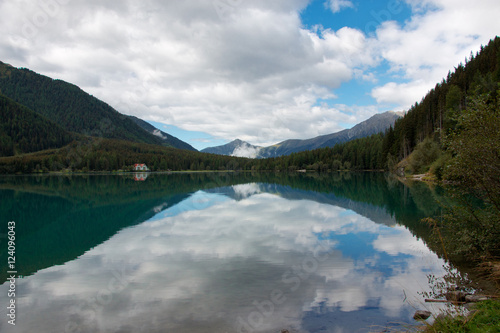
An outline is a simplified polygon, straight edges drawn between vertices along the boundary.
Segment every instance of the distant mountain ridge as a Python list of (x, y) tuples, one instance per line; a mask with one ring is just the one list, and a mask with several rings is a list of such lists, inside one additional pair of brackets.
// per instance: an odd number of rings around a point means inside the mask
[(195, 151), (198, 150), (187, 143), (169, 134), (158, 129), (152, 125), (145, 121), (141, 119), (134, 116), (128, 116), (131, 120), (149, 133), (158, 137), (168, 145), (180, 149)]
[(24, 68), (16, 68), (0, 61), (0, 93), (17, 103), (24, 106), (54, 123), (67, 132), (104, 138), (124, 140), (134, 142), (160, 145), (183, 149), (195, 149), (184, 142), (165, 133), (154, 134), (150, 129), (145, 129), (146, 126), (128, 116), (120, 113), (106, 103), (87, 93), (76, 85), (60, 80), (56, 80)]
[(287, 140), (268, 147), (260, 147), (252, 145), (246, 141), (236, 140), (222, 146), (213, 147), (202, 150), (202, 152), (224, 155), (246, 157), (268, 158), (289, 155), (293, 153), (327, 147), (332, 147), (338, 144), (365, 137), (382, 132), (393, 126), (397, 119), (403, 116), (403, 112), (388, 111), (373, 116), (367, 120), (358, 124), (352, 128), (326, 135), (319, 136), (311, 139), (301, 140), (297, 139)]
[[(258, 153), (262, 148), (262, 147), (252, 145), (247, 142), (243, 141), (239, 139), (237, 139), (227, 144), (215, 147), (207, 148), (200, 151), (206, 153), (221, 155), (233, 156), (248, 157), (257, 157)], [(243, 153), (250, 151), (250, 154), (243, 154)], [(256, 156), (248, 156), (253, 154), (254, 152)], [(237, 154), (241, 152), (242, 154)]]

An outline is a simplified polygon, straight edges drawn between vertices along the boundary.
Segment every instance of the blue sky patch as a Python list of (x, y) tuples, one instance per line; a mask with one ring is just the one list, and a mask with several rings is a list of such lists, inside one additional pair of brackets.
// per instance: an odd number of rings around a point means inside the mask
[(321, 0), (313, 0), (309, 6), (301, 13), (301, 18), (305, 28), (310, 29), (317, 25), (321, 25), (325, 29), (331, 29), (336, 31), (344, 27), (350, 27), (361, 31), (367, 35), (373, 34), (380, 24), (386, 21), (396, 21), (401, 24), (410, 19), (412, 13), (411, 8), (407, 5), (405, 1), (395, 0), (391, 0), (386, 2), (377, 0), (351, 1), (353, 6), (344, 8), (334, 14), (327, 5), (329, 1)]

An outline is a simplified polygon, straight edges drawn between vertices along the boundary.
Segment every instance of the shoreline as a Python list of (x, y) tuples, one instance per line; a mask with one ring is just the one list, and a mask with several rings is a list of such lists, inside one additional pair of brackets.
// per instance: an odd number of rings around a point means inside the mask
[(186, 173), (270, 173), (268, 172), (277, 173), (285, 173), (308, 174), (321, 174), (344, 173), (358, 173), (362, 172), (373, 173), (388, 173), (384, 170), (337, 170), (333, 171), (331, 170), (324, 172), (320, 172), (313, 170), (296, 170), (292, 171), (276, 170), (231, 170), (189, 170), (155, 171), (85, 171), (87, 172), (79, 171), (54, 171), (48, 172), (26, 173), (6, 173), (0, 174), (0, 176), (43, 176), (58, 175), (56, 176), (65, 175), (113, 175), (146, 174), (163, 174)]

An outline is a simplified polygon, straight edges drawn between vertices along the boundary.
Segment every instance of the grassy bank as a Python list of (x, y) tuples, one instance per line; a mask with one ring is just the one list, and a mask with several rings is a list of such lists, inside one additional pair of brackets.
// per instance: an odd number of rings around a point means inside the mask
[(426, 327), (424, 332), (431, 333), (453, 333), (496, 332), (500, 332), (500, 300), (489, 300), (487, 301), (480, 302), (473, 306), (470, 313), (466, 316), (455, 316), (457, 317), (446, 316), (438, 317), (433, 324)]

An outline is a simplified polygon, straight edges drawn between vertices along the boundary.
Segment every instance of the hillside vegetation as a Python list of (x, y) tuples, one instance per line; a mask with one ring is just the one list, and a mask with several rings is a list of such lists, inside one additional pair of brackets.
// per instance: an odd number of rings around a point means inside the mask
[(16, 102), (49, 119), (66, 131), (91, 136), (132, 141), (142, 143), (165, 145), (162, 139), (144, 130), (128, 117), (114, 110), (111, 106), (88, 94), (75, 85), (60, 80), (56, 80), (36, 73), (27, 69), (18, 69), (0, 62), (0, 93)]
[[(435, 178), (455, 185), (451, 189), (456, 204), (443, 207), (443, 215), (437, 220), (428, 220), (439, 231), (436, 236), (446, 235), (443, 246), (448, 255), (474, 261), (497, 260), (500, 256), (500, 174), (500, 38), (497, 37), (458, 67), (416, 104), (384, 134), (356, 140), (333, 147), (298, 153), (283, 157), (254, 162), (257, 169), (265, 170), (274, 169), (282, 170), (313, 169), (318, 171), (335, 170), (353, 170), (385, 169), (393, 171), (404, 166), (406, 173), (432, 173)], [(487, 264), (493, 268), (498, 264)]]
[(75, 135), (70, 133), (48, 119), (0, 94), (0, 156), (11, 156), (17, 153), (28, 153), (48, 149), (61, 147), (69, 143), (75, 139)]
[[(1, 172), (31, 172), (38, 170), (84, 169), (90, 171), (117, 170), (137, 162), (149, 163), (153, 171), (170, 170), (213, 170), (226, 169), (291, 171), (304, 169), (320, 171), (337, 170), (391, 170), (403, 159), (408, 159), (407, 172), (426, 172), (430, 169), (440, 178), (452, 179), (460, 176), (448, 167), (458, 161), (457, 145), (453, 141), (464, 139), (459, 133), (466, 126), (477, 126), (464, 119), (475, 112), (475, 108), (489, 107), (491, 116), (488, 125), (497, 126), (498, 120), (497, 93), (500, 76), (500, 38), (497, 37), (475, 55), (471, 55), (423, 98), (417, 103), (385, 133), (355, 140), (332, 147), (306, 151), (280, 157), (257, 160), (251, 160), (226, 157), (222, 158), (211, 154), (190, 154), (174, 151), (165, 158), (161, 147), (154, 147), (155, 153), (141, 153), (152, 149), (150, 145), (140, 145), (145, 143), (164, 144), (160, 137), (148, 133), (128, 118), (115, 111), (106, 104), (86, 94), (75, 86), (39, 75), (28, 70), (18, 70), (0, 63), (0, 88), (4, 94), (10, 94), (14, 100), (22, 100), (24, 105), (33, 106), (34, 112), (51, 114), (53, 108), (57, 110), (50, 118), (66, 130), (84, 133), (100, 128), (102, 137), (137, 142), (128, 146), (122, 142), (118, 146), (112, 141), (101, 140), (99, 144), (88, 144), (93, 140), (76, 144), (77, 153), (70, 153), (57, 151), (0, 160)], [(58, 164), (46, 162), (37, 169), (36, 167), (42, 156), (57, 155)], [(483, 149), (491, 154), (484, 159), (491, 160), (491, 165), (495, 165), (496, 147)], [(481, 136), (481, 129), (475, 132), (470, 128), (464, 133)], [(80, 104), (95, 106), (80, 110)], [(41, 86), (40, 93), (35, 94), (36, 86)], [(117, 120), (109, 123), (105, 121), (112, 118)], [(37, 163), (31, 163), (30, 159), (36, 159)], [(81, 146), (89, 148), (82, 152)], [(82, 164), (81, 160), (90, 161)]]
[(395, 123), (395, 121), (401, 117), (403, 113), (399, 112), (388, 111), (383, 113), (375, 115), (349, 129), (346, 129), (338, 132), (303, 140), (296, 139), (288, 140), (266, 147), (259, 147), (240, 140), (235, 140), (225, 145), (203, 149), (202, 152), (226, 155), (234, 155), (239, 156), (235, 152), (240, 150), (253, 152), (256, 158), (266, 158), (284, 156), (305, 151), (309, 151), (322, 148), (334, 147), (339, 144), (345, 143), (353, 140), (367, 137), (384, 132)]
[[(400, 161), (409, 158), (407, 172), (428, 172), (432, 165), (437, 177), (443, 178), (446, 164), (450, 164), (453, 153), (450, 141), (454, 138), (453, 134), (459, 132), (465, 123), (459, 119), (475, 111), (466, 112), (468, 107), (474, 108), (478, 99), (486, 102), (482, 104), (492, 105), (492, 124), (498, 123), (498, 110), (496, 106), (500, 79), (500, 38), (497, 37), (475, 55), (471, 56), (439, 83), (419, 102), (412, 106), (410, 110), (382, 135), (375, 135), (369, 138), (358, 139), (335, 147), (297, 153), (288, 156), (256, 162), (257, 167), (264, 169), (304, 169), (312, 168), (322, 170), (354, 169), (360, 170), (383, 169), (393, 171)], [(409, 157), (416, 151), (416, 156)]]
[(33, 173), (55, 171), (81, 171), (85, 172), (100, 171), (132, 171), (132, 166), (137, 163), (145, 163), (151, 171), (206, 170), (249, 170), (251, 166), (251, 160), (243, 158), (206, 154), (194, 151), (183, 150), (156, 145), (137, 143), (121, 140), (87, 137), (72, 143), (62, 148), (17, 156), (0, 158), (0, 173), (8, 174), (19, 173)]
[(197, 151), (196, 149), (187, 143), (175, 137), (156, 128), (147, 122), (141, 119), (134, 116), (129, 116), (130, 119), (139, 126), (148, 132), (160, 138), (164, 145), (173, 147), (175, 148), (189, 150), (193, 151)]
[(393, 129), (388, 132), (384, 139), (384, 149), (382, 153), (386, 156), (393, 157), (397, 160), (404, 159), (410, 155), (418, 144), (428, 137), (434, 138), (436, 142), (440, 143), (442, 138), (456, 129), (458, 119), (473, 97), (488, 94), (494, 102), (497, 98), (498, 84), (500, 80), (500, 37), (492, 40), (475, 55), (471, 54), (464, 64), (457, 65), (454, 72), (449, 72), (446, 78), (439, 83), (418, 103), (411, 108), (404, 117), (397, 121)]

